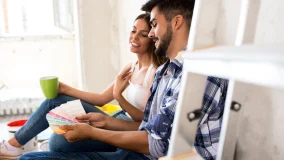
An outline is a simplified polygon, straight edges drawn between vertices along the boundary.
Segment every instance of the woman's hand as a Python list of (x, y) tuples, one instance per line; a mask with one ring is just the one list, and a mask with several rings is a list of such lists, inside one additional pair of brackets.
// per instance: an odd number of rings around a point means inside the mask
[(80, 122), (81, 120), (81, 122), (85, 121), (84, 122), (88, 121), (91, 126), (99, 128), (104, 128), (108, 125), (107, 124), (111, 117), (103, 114), (102, 113), (98, 113), (94, 112), (93, 113), (89, 113), (85, 115), (79, 116), (76, 117), (76, 119)]
[(61, 82), (59, 82), (58, 93), (61, 94), (65, 94), (70, 87), (70, 86), (67, 85)]
[(113, 91), (113, 95), (115, 99), (118, 99), (122, 94), (122, 93), (126, 88), (129, 84), (129, 81), (132, 75), (132, 72), (130, 72), (131, 66), (128, 66), (122, 70), (116, 78), (114, 85)]
[(77, 123), (79, 124), (70, 125), (66, 125), (60, 126), (60, 129), (67, 131), (63, 136), (70, 142), (78, 141), (79, 140), (90, 139), (92, 133), (93, 127), (88, 124), (84, 123)]

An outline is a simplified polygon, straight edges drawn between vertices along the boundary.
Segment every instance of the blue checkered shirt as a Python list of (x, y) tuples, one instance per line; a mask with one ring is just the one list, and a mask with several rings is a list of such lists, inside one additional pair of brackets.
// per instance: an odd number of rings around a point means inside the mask
[(202, 113), (201, 117), (199, 120), (195, 141), (194, 145), (197, 151), (204, 159), (208, 160), (212, 160), (216, 158), (219, 140), (221, 129), (223, 114), (225, 103), (228, 85), (228, 80), (218, 78), (214, 77), (208, 77), (204, 95), (201, 109)]
[[(168, 61), (157, 69), (154, 80), (152, 86), (150, 90), (151, 93), (145, 108), (143, 120), (138, 130), (146, 130), (157, 142), (153, 146), (156, 148), (151, 147), (152, 144), (149, 143), (151, 156), (149, 158), (153, 159), (158, 158), (167, 154), (169, 143), (176, 107), (179, 92), (181, 83), (182, 71), (183, 62), (176, 58), (170, 62)], [(202, 106), (202, 116), (199, 125), (195, 144), (194, 144), (197, 150), (203, 157), (207, 159), (214, 158), (216, 154), (215, 150), (212, 150), (213, 146), (218, 145), (220, 131), (224, 105), (228, 81), (212, 77), (208, 77), (207, 84)], [(158, 87), (159, 83), (166, 71), (167, 71), (172, 75), (166, 87), (165, 93), (161, 101), (162, 101), (160, 106), (152, 106), (155, 94)], [(151, 117), (150, 116), (152, 107), (159, 107), (160, 113)], [(215, 124), (211, 126), (211, 124)]]

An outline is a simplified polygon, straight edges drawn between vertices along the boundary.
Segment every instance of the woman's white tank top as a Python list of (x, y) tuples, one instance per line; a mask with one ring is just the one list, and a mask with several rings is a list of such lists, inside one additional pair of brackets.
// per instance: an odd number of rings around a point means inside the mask
[[(134, 106), (138, 108), (140, 110), (144, 112), (145, 107), (147, 102), (150, 95), (150, 90), (148, 87), (148, 83), (150, 74), (152, 69), (153, 69), (153, 65), (151, 64), (148, 68), (148, 69), (145, 76), (142, 86), (140, 85), (131, 83), (131, 81), (129, 81), (129, 85), (127, 89), (126, 97), (129, 102), (130, 103)], [(136, 62), (132, 64), (132, 69), (130, 70), (134, 71), (135, 66)], [(130, 117), (128, 113), (126, 113), (129, 117)]]

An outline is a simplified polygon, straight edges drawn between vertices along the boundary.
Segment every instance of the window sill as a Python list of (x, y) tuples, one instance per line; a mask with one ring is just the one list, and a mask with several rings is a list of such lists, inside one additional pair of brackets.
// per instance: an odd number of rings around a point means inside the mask
[(51, 35), (53, 34), (47, 35), (34, 35), (28, 34), (30, 35), (10, 35), (0, 36), (0, 41), (17, 41), (34, 40), (42, 40), (53, 39), (51, 40), (58, 39), (74, 39), (75, 35), (73, 34), (57, 34)]

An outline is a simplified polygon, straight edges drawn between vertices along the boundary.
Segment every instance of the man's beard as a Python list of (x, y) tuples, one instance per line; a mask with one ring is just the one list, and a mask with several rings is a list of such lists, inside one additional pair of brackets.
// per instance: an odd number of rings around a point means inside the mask
[(158, 56), (162, 57), (166, 57), (168, 48), (170, 44), (170, 43), (172, 40), (172, 28), (170, 24), (167, 25), (167, 30), (164, 36), (159, 40), (160, 42), (159, 46), (158, 47), (155, 51), (155, 54)]

